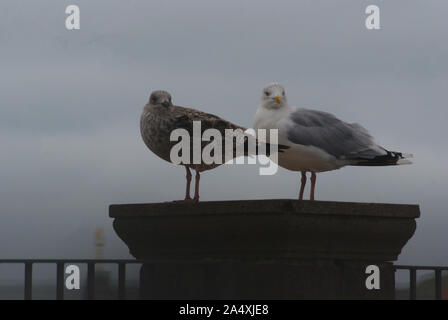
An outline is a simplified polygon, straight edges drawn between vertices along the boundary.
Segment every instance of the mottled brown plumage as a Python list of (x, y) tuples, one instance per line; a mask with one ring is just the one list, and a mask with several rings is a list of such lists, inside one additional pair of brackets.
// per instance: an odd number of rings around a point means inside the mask
[[(148, 148), (161, 158), (171, 163), (170, 154), (172, 147), (178, 143), (178, 141), (170, 141), (170, 136), (172, 131), (179, 128), (184, 129), (193, 137), (193, 121), (201, 121), (201, 136), (204, 131), (208, 129), (216, 129), (221, 133), (222, 141), (222, 163), (224, 163), (225, 151), (225, 130), (229, 129), (246, 131), (245, 128), (234, 124), (215, 115), (199, 111), (194, 109), (173, 105), (171, 101), (171, 95), (165, 91), (154, 91), (151, 95), (149, 101), (144, 108), (141, 117), (140, 127), (142, 137)], [(194, 201), (198, 201), (199, 197), (199, 172), (212, 169), (220, 165), (215, 163), (209, 164), (202, 162), (198, 164), (193, 164), (193, 159), (191, 154), (189, 164), (184, 164), (187, 174), (187, 187), (185, 200), (190, 200), (189, 191), (189, 186), (191, 179), (190, 169), (196, 170), (196, 184)], [(235, 140), (238, 142), (233, 144), (233, 153), (230, 158), (238, 157), (237, 152), (238, 144), (244, 144), (244, 155), (248, 155), (248, 150), (247, 145), (250, 137), (242, 135)], [(206, 145), (210, 143), (209, 141), (201, 141), (201, 151)], [(190, 150), (193, 150), (191, 138), (191, 145)], [(268, 145), (265, 149), (269, 149)]]

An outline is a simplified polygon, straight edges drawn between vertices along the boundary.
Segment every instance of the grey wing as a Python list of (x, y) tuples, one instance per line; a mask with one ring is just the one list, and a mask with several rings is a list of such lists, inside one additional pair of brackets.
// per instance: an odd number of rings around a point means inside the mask
[(356, 123), (352, 124), (347, 123), (338, 119), (333, 115), (329, 113), (301, 108), (292, 112), (287, 130), (287, 136), (289, 140), (297, 144), (316, 147), (321, 149), (339, 159), (356, 159), (363, 158), (368, 159), (387, 153), (384, 149), (375, 144), (372, 137), (365, 128)]

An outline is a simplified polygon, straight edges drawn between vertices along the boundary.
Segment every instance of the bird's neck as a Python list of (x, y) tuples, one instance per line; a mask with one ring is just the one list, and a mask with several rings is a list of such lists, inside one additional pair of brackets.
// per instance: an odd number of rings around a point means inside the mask
[(284, 105), (280, 108), (268, 108), (261, 104), (256, 113), (254, 121), (254, 129), (278, 129), (278, 122), (288, 116), (293, 109), (288, 105)]

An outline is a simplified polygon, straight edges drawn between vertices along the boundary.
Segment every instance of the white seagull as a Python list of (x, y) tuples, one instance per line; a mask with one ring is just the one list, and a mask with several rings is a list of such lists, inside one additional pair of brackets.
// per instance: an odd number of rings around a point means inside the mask
[(302, 200), (306, 181), (306, 172), (311, 172), (311, 181), (310, 200), (314, 200), (314, 195), (316, 180), (316, 172), (323, 172), (338, 169), (347, 165), (358, 166), (383, 166), (407, 164), (412, 163), (406, 159), (412, 157), (412, 155), (389, 151), (375, 143), (372, 137), (365, 128), (355, 123), (347, 123), (326, 112), (288, 106), (284, 87), (278, 83), (270, 83), (263, 90), (261, 104), (257, 110), (254, 121), (254, 129), (278, 129), (278, 143), (290, 147), (282, 153), (278, 153), (278, 164), (282, 167), (294, 171), (301, 171), (301, 185), (298, 199)]

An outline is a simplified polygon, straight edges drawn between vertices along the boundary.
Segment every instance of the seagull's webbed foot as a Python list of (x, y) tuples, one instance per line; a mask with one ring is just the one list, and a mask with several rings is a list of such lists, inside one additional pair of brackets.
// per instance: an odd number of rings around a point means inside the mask
[(175, 200), (172, 202), (181, 203), (195, 203), (194, 199), (190, 198), (187, 199), (187, 198), (183, 200)]

